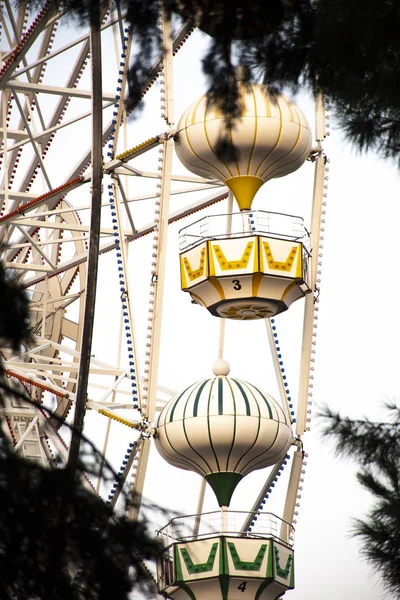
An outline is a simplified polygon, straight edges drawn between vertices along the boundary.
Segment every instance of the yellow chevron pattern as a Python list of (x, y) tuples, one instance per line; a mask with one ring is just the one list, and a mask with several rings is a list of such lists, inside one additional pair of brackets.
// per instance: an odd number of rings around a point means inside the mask
[(212, 245), (217, 259), (221, 269), (225, 271), (226, 270), (231, 270), (241, 268), (246, 268), (248, 264), (250, 259), (251, 253), (254, 243), (253, 241), (247, 243), (241, 258), (233, 261), (228, 261), (224, 253), (219, 245)]
[(205, 260), (205, 256), (206, 248), (202, 248), (200, 255), (200, 261), (198, 269), (193, 269), (187, 257), (183, 257), (183, 263), (185, 267), (186, 272), (190, 281), (192, 281), (198, 278), (204, 274)]
[(278, 261), (274, 259), (269, 243), (264, 241), (263, 245), (269, 268), (273, 270), (287, 271), (291, 271), (293, 264), (296, 259), (296, 257), (298, 250), (298, 246), (293, 246), (290, 251), (285, 261)]

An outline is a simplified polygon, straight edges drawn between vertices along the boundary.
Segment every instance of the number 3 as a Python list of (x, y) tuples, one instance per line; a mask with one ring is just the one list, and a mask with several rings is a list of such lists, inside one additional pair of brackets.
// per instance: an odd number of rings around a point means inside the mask
[(240, 280), (236, 279), (232, 280), (233, 285), (233, 289), (238, 290), (240, 290), (242, 287), (240, 283)]

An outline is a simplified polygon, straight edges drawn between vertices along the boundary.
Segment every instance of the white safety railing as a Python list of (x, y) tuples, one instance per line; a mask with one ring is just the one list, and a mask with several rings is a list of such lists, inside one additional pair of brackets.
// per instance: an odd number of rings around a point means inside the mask
[(230, 214), (208, 215), (180, 230), (179, 235), (179, 251), (183, 252), (196, 245), (210, 239), (221, 239), (259, 235), (263, 235), (302, 242), (307, 251), (310, 246), (309, 242), (310, 236), (301, 217), (279, 213), (258, 210)]
[[(282, 541), (281, 536), (282, 531), (287, 527), (288, 531), (294, 529), (291, 525), (272, 513), (257, 512), (251, 513), (253, 519), (251, 531), (243, 530), (243, 523), (248, 520), (249, 513), (244, 511), (234, 511), (223, 509), (217, 511), (178, 517), (173, 518), (169, 523), (158, 532), (158, 537), (162, 539), (166, 547), (177, 542), (189, 541), (221, 535), (240, 537), (263, 538), (272, 538)], [(284, 538), (289, 540), (289, 535)]]

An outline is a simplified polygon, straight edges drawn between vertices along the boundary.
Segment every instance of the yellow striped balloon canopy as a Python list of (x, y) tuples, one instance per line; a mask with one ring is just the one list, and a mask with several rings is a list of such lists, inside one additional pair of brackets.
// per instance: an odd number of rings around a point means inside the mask
[(162, 457), (172, 465), (185, 470), (191, 470), (203, 476), (212, 488), (220, 505), (229, 505), (232, 494), (239, 481), (248, 473), (277, 463), (287, 451), (292, 441), (291, 425), (281, 406), (267, 393), (247, 382), (222, 375), (200, 381), (192, 385), (169, 401), (160, 414), (156, 428), (155, 444)]
[[(241, 210), (250, 210), (255, 195), (264, 182), (276, 177), (281, 177), (298, 169), (308, 157), (311, 149), (311, 130), (305, 116), (292, 100), (283, 94), (275, 94), (266, 86), (259, 83), (239, 83), (241, 115), (234, 123), (232, 128), (227, 129), (226, 122), (218, 106), (207, 101), (207, 95), (203, 96), (189, 107), (178, 122), (175, 149), (180, 160), (188, 170), (202, 177), (216, 179), (226, 184), (232, 192)], [(217, 150), (221, 140), (228, 141), (228, 151), (222, 153)]]

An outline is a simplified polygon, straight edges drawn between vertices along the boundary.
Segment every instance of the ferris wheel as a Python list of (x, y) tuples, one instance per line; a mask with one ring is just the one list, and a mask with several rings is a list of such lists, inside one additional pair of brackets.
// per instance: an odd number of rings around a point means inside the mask
[[(323, 233), (326, 159), (321, 145), (325, 135), (324, 107), (320, 98), (315, 105), (316, 123), (314, 140), (303, 112), (286, 96), (273, 96), (263, 84), (240, 84), (244, 124), (233, 131), (230, 142), (237, 152), (231, 162), (215, 151), (223, 122), (216, 107), (210, 110), (202, 93), (176, 111), (174, 97), (186, 87), (180, 59), (192, 44), (193, 25), (184, 23), (175, 28), (160, 9), (160, 51), (143, 90), (144, 110), (136, 119), (129, 118), (123, 101), (134, 41), (119, 11), (111, 9), (102, 15), (102, 115), (103, 181), (98, 259), (99, 277), (90, 363), (83, 353), (85, 318), (92, 309), (87, 291), (91, 276), (92, 136), (91, 31), (71, 24), (50, 2), (37, 12), (26, 2), (17, 10), (8, 0), (0, 1), (0, 131), (0, 231), (5, 267), (23, 283), (30, 297), (34, 344), (21, 354), (4, 353), (6, 372), (12, 383), (31, 398), (32, 404), (7, 398), (4, 410), (5, 425), (18, 453), (49, 465), (56, 454), (68, 459), (69, 435), (64, 424), (71, 423), (81, 394), (79, 374), (88, 368), (87, 394), (84, 398), (85, 432), (97, 444), (118, 473), (113, 483), (105, 484), (100, 474), (91, 484), (113, 507), (125, 483), (140, 495), (155, 487), (159, 467), (155, 445), (168, 463), (204, 476), (191, 493), (189, 517), (176, 519), (159, 532), (167, 547), (159, 566), (159, 590), (173, 598), (227, 597), (232, 598), (275, 598), (292, 588), (294, 527), (305, 459), (303, 440), (310, 419)], [(315, 171), (306, 214), (296, 215), (253, 209), (253, 198), (264, 182), (301, 168)], [(244, 382), (240, 372), (229, 374), (226, 330), (233, 322), (239, 339), (237, 353), (244, 352), (243, 339), (257, 328), (268, 341), (273, 394), (261, 377)], [(304, 312), (295, 310), (302, 351), (296, 356), (299, 379), (296, 402), (290, 390), (279, 340), (279, 326), (292, 311), (292, 304), (304, 304)], [(249, 471), (266, 468), (242, 510), (228, 510), (236, 486)], [(268, 503), (278, 479), (286, 477), (279, 516), (268, 511)], [(198, 371), (197, 381), (181, 376), (195, 361), (205, 365), (204, 354), (213, 373)], [(215, 331), (216, 344), (206, 331), (201, 344), (182, 332), (209, 326)], [(207, 511), (206, 480), (215, 492), (219, 508)], [(216, 556), (225, 554), (232, 571), (218, 572)]]

